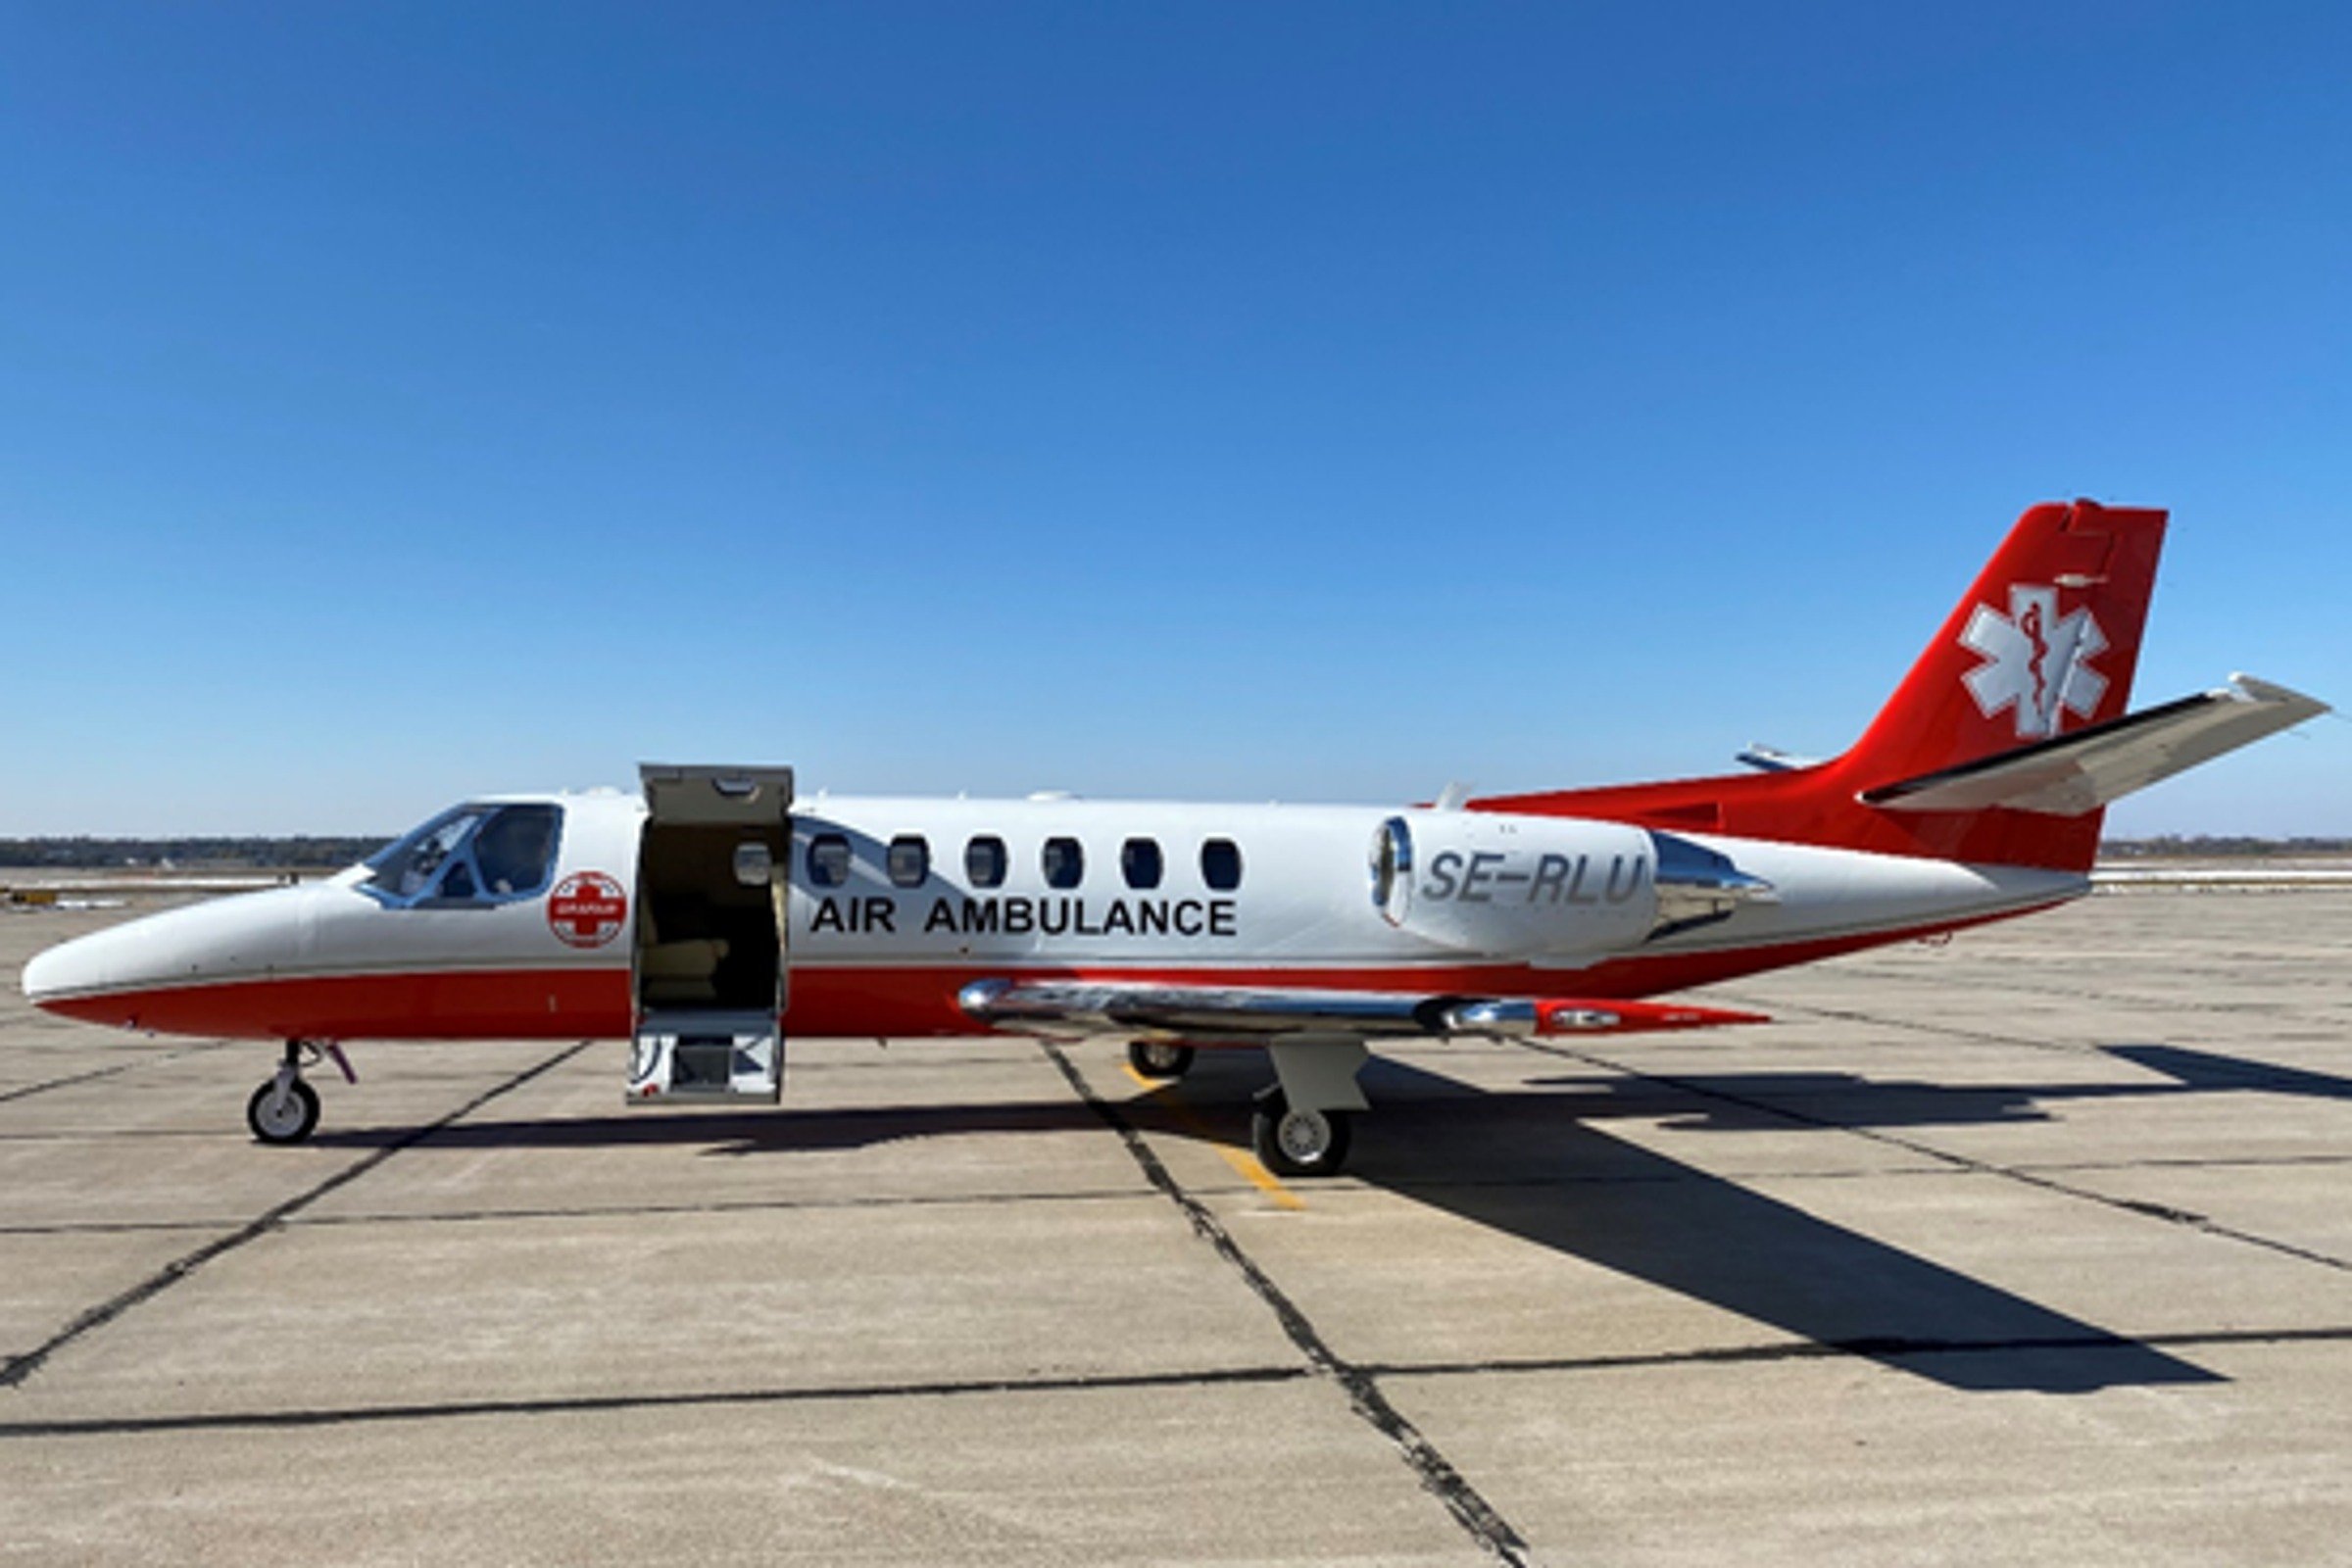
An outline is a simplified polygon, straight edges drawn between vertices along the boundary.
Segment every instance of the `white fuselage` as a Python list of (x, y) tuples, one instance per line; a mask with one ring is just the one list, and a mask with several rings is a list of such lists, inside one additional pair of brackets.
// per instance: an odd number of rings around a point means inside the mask
[[(1662, 834), (1617, 822), (1471, 810), (1144, 802), (814, 796), (794, 808), (785, 890), (787, 1024), (798, 1034), (971, 1033), (955, 997), (976, 979), (1072, 978), (1319, 986), (1505, 997), (1639, 997), (2049, 905), (2086, 891), (2083, 875), (1695, 834)], [(438, 901), (392, 908), (368, 893), (366, 867), (312, 886), (222, 899), (132, 922), (39, 956), (24, 973), (35, 1001), (77, 1015), (156, 1029), (259, 1037), (422, 1038), (473, 1035), (625, 1036), (631, 1025), (631, 935), (615, 920), (602, 941), (571, 918), (565, 892), (603, 880), (633, 901), (644, 805), (635, 797), (598, 793), (548, 798), (563, 813), (552, 872), (537, 896), (476, 906)], [(1745, 892), (1717, 898), (1677, 883), (1693, 856), (1739, 881)], [(1374, 872), (1384, 833), (1409, 841), (1409, 862), (1379, 885)]]

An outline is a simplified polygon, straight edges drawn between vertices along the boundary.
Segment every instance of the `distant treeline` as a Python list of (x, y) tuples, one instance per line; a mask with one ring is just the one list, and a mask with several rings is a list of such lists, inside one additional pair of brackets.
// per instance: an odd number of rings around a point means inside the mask
[(0, 838), (0, 867), (82, 870), (169, 867), (185, 870), (268, 868), (335, 869), (366, 859), (390, 841), (380, 836), (298, 837), (71, 838)]
[(2352, 853), (2352, 839), (2314, 837), (2277, 839), (2237, 836), (2166, 836), (2146, 839), (2102, 841), (2099, 852), (2102, 858), (2283, 857)]

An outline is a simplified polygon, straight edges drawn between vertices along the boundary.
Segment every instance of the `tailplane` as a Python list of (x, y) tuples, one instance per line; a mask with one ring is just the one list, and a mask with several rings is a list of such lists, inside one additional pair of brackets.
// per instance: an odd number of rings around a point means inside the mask
[(2328, 710), (2328, 705), (2289, 689), (2239, 673), (2229, 686), (2125, 715), (2091, 727), (1862, 792), (1863, 803), (1902, 811), (1962, 811), (1999, 808), (2062, 817), (2089, 813), (2116, 799)]

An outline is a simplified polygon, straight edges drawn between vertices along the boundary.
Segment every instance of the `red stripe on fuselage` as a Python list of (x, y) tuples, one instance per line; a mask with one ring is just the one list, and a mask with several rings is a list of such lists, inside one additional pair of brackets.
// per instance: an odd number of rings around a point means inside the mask
[[(1420, 967), (1319, 967), (993, 964), (831, 966), (795, 964), (790, 971), (787, 1028), (804, 1036), (966, 1036), (984, 1032), (956, 1006), (956, 992), (975, 979), (1117, 981), (1177, 986), (1292, 988), (1499, 998), (1633, 999), (1666, 993), (2012, 916), (2020, 910), (1974, 919), (1756, 948), (1625, 956), (1574, 971), (1508, 963)], [(296, 977), (139, 990), (44, 1001), (47, 1010), (96, 1023), (192, 1036), (284, 1040), (413, 1039), (625, 1038), (630, 1024), (627, 969), (573, 967), (544, 970), (466, 970)]]
[(475, 969), (289, 977), (111, 992), (41, 1001), (47, 1010), (93, 1022), (172, 1034), (256, 1039), (469, 1039), (624, 1037), (630, 1020), (628, 969), (569, 967), (544, 970)]

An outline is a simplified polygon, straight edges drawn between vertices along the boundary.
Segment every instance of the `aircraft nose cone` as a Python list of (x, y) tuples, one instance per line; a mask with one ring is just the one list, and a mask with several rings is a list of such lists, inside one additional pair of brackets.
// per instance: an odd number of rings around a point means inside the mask
[(21, 976), (20, 985), (28, 1002), (53, 1012), (64, 1000), (105, 989), (116, 981), (126, 946), (116, 929), (73, 939), (37, 954), (26, 962)]
[(20, 978), (21, 989), (27, 1000), (36, 1005), (46, 1005), (46, 999), (53, 998), (61, 986), (59, 957), (63, 947), (48, 950), (34, 956), (25, 963)]
[(137, 1000), (195, 987), (266, 977), (290, 960), (297, 953), (309, 890), (289, 888), (216, 900), (147, 915), (68, 941), (35, 956), (25, 966), (19, 981), (27, 999), (42, 1009), (83, 1019), (120, 1025), (148, 1020), (154, 1010)]

